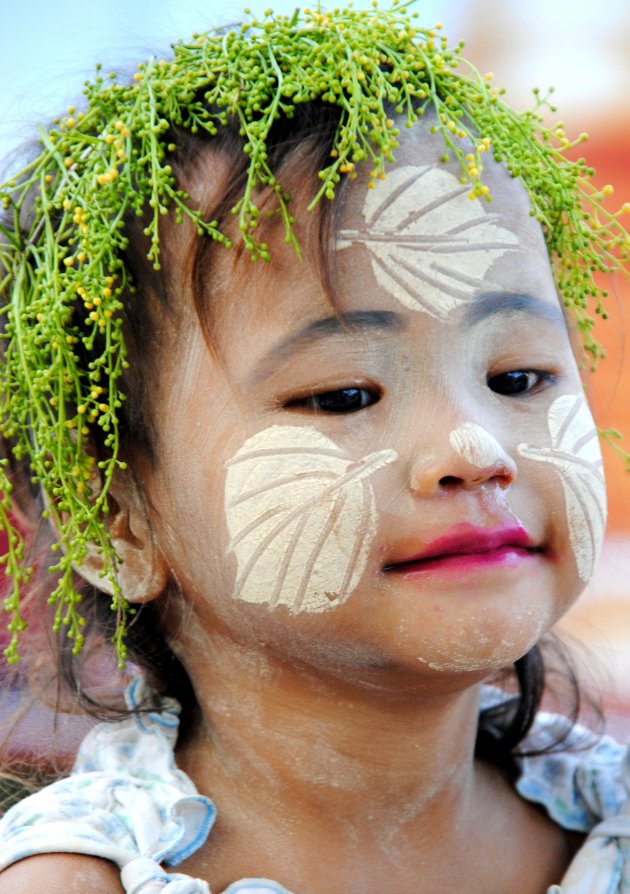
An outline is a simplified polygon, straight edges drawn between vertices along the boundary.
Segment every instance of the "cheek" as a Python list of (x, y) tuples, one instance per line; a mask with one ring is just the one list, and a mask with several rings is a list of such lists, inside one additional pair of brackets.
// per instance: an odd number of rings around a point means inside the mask
[(273, 426), (248, 439), (227, 464), (225, 491), (225, 513), (230, 538), (229, 551), (236, 558), (237, 570), (233, 594), (236, 599), (270, 606), (285, 605), (293, 612), (321, 612), (343, 603), (353, 591), (364, 573), (368, 554), (376, 529), (376, 510), (371, 477), (397, 458), (394, 450), (382, 450), (356, 460), (352, 459), (329, 438), (311, 427)]
[(547, 420), (549, 437), (548, 444), (540, 445), (520, 444), (518, 450), (522, 458), (550, 466), (561, 481), (569, 540), (580, 579), (585, 583), (591, 578), (602, 545), (606, 518), (606, 496), (602, 462), (597, 433), (589, 410), (582, 394), (574, 395), (564, 395), (556, 399), (549, 409)]

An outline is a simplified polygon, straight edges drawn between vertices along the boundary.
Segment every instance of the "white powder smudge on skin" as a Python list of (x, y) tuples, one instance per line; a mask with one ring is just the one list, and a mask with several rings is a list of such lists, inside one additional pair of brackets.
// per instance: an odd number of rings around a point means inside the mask
[(395, 450), (385, 449), (355, 461), (330, 439), (313, 427), (277, 426), (265, 429), (247, 440), (228, 463), (225, 488), (225, 512), (231, 540), (229, 550), (237, 559), (237, 576), (234, 591), (235, 598), (272, 607), (284, 605), (294, 612), (321, 612), (343, 603), (356, 587), (364, 572), (371, 543), (375, 534), (377, 513), (370, 476), (397, 458)]
[(423, 311), (440, 320), (445, 320), (454, 309), (472, 299), (476, 293), (491, 286), (490, 272), (495, 262), (518, 247), (518, 237), (497, 223), (498, 217), (484, 201), (469, 198), (470, 185), (463, 185), (452, 172), (442, 167), (407, 165), (393, 169), (377, 189), (367, 191), (363, 208), (364, 226), (357, 230), (343, 229), (339, 232), (337, 246), (340, 250), (360, 243), (367, 247), (376, 281), (400, 303), (413, 310)]
[(466, 423), (450, 432), (449, 438), (450, 444), (456, 453), (472, 465), (481, 469), (485, 469), (503, 460), (504, 452), (500, 444), (487, 430), (475, 423)]
[(586, 583), (591, 577), (602, 546), (606, 519), (606, 494), (602, 460), (597, 433), (590, 411), (583, 395), (564, 395), (556, 399), (548, 411), (548, 426), (551, 439), (551, 447), (534, 447), (527, 444), (519, 445), (518, 450), (521, 455), (538, 462), (547, 462), (553, 465), (560, 476), (564, 492), (569, 539), (575, 558), (579, 578)]

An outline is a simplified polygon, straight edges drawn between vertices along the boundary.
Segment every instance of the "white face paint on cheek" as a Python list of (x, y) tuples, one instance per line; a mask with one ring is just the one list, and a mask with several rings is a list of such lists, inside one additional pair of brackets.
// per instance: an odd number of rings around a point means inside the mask
[(456, 453), (472, 465), (480, 469), (484, 469), (501, 461), (504, 452), (498, 441), (484, 428), (474, 423), (466, 423), (450, 433), (449, 438), (450, 444)]
[(553, 402), (548, 413), (548, 426), (551, 438), (551, 447), (534, 447), (522, 443), (518, 448), (520, 455), (536, 461), (552, 463), (560, 475), (564, 491), (569, 539), (575, 558), (579, 577), (585, 582), (591, 578), (602, 545), (606, 519), (606, 494), (602, 460), (596, 428), (584, 397), (579, 395), (562, 395)]
[(369, 477), (398, 457), (394, 450), (382, 450), (355, 461), (332, 441), (314, 428), (278, 425), (265, 429), (247, 440), (228, 463), (225, 488), (225, 511), (231, 541), (229, 548), (238, 561), (234, 597), (248, 602), (288, 606), (291, 611), (322, 612), (345, 601), (357, 585), (365, 569), (370, 546), (376, 531), (376, 505)]
[(494, 263), (519, 245), (517, 235), (497, 224), (498, 215), (491, 213), (489, 205), (479, 199), (469, 200), (470, 184), (463, 185), (453, 173), (442, 166), (409, 166), (394, 168), (376, 188), (367, 192), (363, 208), (364, 226), (358, 230), (342, 229), (338, 235), (337, 249), (344, 249), (358, 243), (367, 247), (376, 281), (407, 308), (424, 311), (444, 321), (453, 309), (470, 300), (481, 289), (491, 286), (489, 274)]

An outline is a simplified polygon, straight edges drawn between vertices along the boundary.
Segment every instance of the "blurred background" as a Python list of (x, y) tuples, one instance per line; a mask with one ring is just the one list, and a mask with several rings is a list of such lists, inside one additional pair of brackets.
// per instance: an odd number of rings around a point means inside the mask
[[(597, 184), (614, 183), (616, 207), (630, 199), (630, 3), (626, 0), (527, 0), (419, 0), (414, 6), (426, 26), (441, 22), (452, 43), (465, 38), (467, 55), (482, 72), (494, 71), (496, 85), (507, 88), (507, 99), (522, 110), (532, 104), (532, 87), (555, 88), (553, 98), (560, 111), (548, 120), (563, 119), (569, 136), (588, 130), (591, 139), (579, 150), (598, 170)], [(137, 61), (152, 54), (164, 54), (175, 39), (242, 19), (242, 8), (238, 3), (194, 0), (31, 0), (8, 4), (3, 13), (0, 76), (0, 157), (16, 160), (21, 144), (36, 134), (36, 128), (78, 100), (83, 80), (90, 78), (98, 61), (108, 69), (133, 69)], [(561, 626), (588, 644), (609, 669), (604, 694), (613, 729), (630, 733), (630, 475), (624, 475), (623, 461), (604, 447), (609, 486), (610, 524), (599, 571), (582, 599)], [(610, 313), (612, 320), (600, 327), (599, 335), (610, 355), (588, 387), (598, 424), (603, 428), (616, 427), (625, 433), (625, 447), (630, 450), (630, 348), (628, 344), (630, 297), (630, 282), (619, 280), (612, 287)], [(292, 13), (296, 3), (278, 0), (271, 4), (277, 12)], [(248, 6), (259, 15), (268, 4), (254, 0)]]

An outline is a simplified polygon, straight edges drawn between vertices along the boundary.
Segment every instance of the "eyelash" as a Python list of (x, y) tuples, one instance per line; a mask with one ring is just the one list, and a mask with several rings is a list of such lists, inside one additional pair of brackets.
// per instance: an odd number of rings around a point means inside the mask
[[(516, 397), (537, 392), (546, 385), (555, 381), (556, 376), (549, 371), (527, 368), (523, 369), (510, 370), (494, 376), (488, 377), (487, 384), (491, 391), (502, 396)], [(533, 384), (528, 384), (532, 375), (537, 379)], [(527, 376), (526, 382), (515, 377)], [(519, 384), (525, 384), (526, 387), (518, 388)]]
[[(334, 414), (349, 414), (365, 409), (377, 403), (381, 397), (381, 393), (367, 388), (350, 387), (331, 390), (312, 395), (292, 401), (286, 406), (290, 408), (300, 408), (309, 409), (315, 412)], [(324, 405), (328, 398), (328, 407)]]

